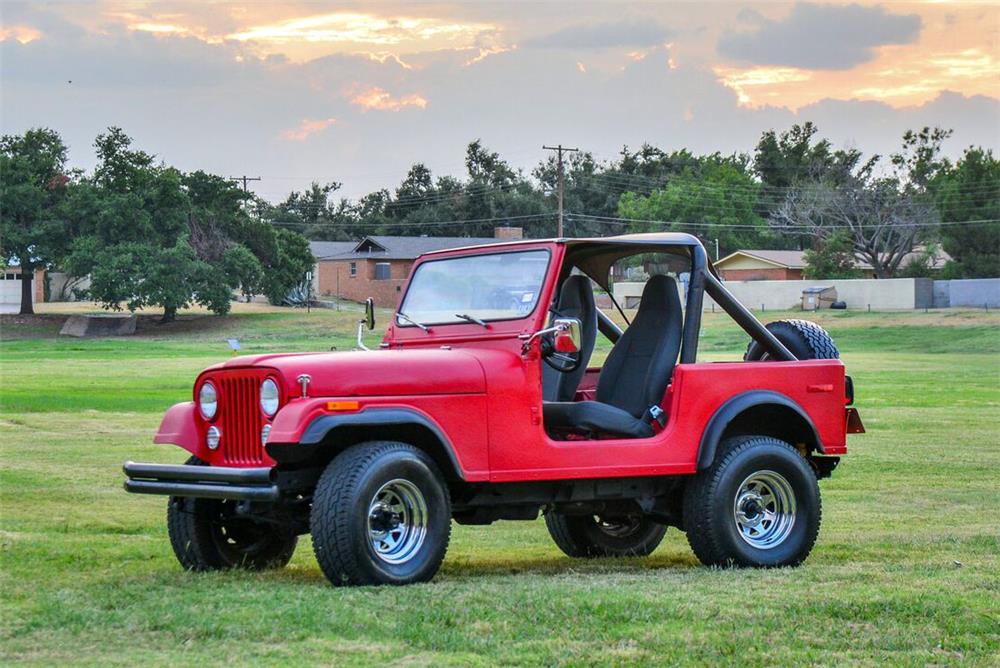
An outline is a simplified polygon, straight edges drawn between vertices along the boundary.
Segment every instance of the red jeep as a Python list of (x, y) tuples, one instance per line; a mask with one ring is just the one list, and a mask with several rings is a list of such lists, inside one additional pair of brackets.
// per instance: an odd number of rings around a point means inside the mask
[[(194, 383), (193, 400), (172, 406), (154, 440), (178, 445), (192, 454), (186, 466), (125, 463), (128, 492), (169, 495), (168, 530), (177, 559), (189, 570), (280, 567), (291, 558), (299, 534), (311, 533), (316, 559), (333, 585), (400, 584), (431, 580), (445, 556), (452, 522), (485, 525), (501, 519), (534, 520), (541, 511), (554, 542), (570, 557), (641, 556), (654, 551), (670, 524), (685, 532), (697, 558), (709, 565), (780, 566), (802, 563), (817, 539), (821, 508), (817, 479), (829, 476), (846, 450), (846, 434), (863, 431), (837, 349), (820, 326), (794, 319), (764, 326), (720, 283), (699, 240), (686, 234), (644, 234), (592, 239), (529, 240), (430, 253), (419, 258), (378, 351), (364, 349), (361, 329), (375, 327), (371, 300), (358, 332), (359, 351), (244, 356), (207, 368)], [(752, 337), (743, 361), (697, 363), (700, 321), (706, 293)], [(607, 292), (612, 277), (641, 266), (649, 276), (633, 319), (624, 331), (595, 305), (594, 285)], [(612, 344), (602, 367), (589, 366), (598, 333)]]

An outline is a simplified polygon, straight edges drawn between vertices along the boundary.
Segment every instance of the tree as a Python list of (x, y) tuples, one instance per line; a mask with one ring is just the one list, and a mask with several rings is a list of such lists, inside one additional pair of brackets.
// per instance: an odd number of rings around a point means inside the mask
[(289, 230), (277, 229), (275, 233), (276, 251), (264, 264), (263, 292), (272, 304), (281, 305), (291, 289), (300, 284), (306, 279), (306, 274), (314, 267), (315, 259), (310, 250), (308, 241), (305, 237)]
[(856, 266), (853, 245), (851, 237), (843, 231), (838, 231), (826, 238), (818, 241), (816, 248), (805, 251), (804, 258), (806, 265), (803, 273), (805, 278), (812, 279), (842, 279), (857, 278), (861, 276), (861, 272)]
[(249, 196), (227, 179), (199, 171), (187, 175), (157, 162), (153, 156), (132, 148), (132, 140), (116, 127), (97, 137), (98, 167), (76, 190), (72, 205), (76, 235), (67, 263), (74, 273), (91, 274), (91, 296), (108, 308), (133, 310), (147, 306), (163, 306), (163, 322), (174, 319), (178, 310), (197, 302), (217, 314), (228, 313), (234, 291), (250, 296), (262, 292), (279, 304), (290, 289), (301, 282), (314, 262), (305, 238), (290, 230), (280, 230), (248, 213)]
[[(929, 240), (938, 219), (938, 213), (931, 200), (918, 184), (926, 162), (935, 158), (939, 145), (931, 151), (921, 151), (919, 160), (909, 160), (906, 155), (913, 149), (912, 132), (904, 136), (904, 151), (891, 157), (897, 168), (895, 176), (880, 176), (875, 173), (880, 157), (875, 155), (862, 163), (860, 151), (839, 152), (820, 177), (809, 180), (799, 180), (789, 186), (780, 205), (770, 213), (769, 223), (780, 232), (804, 234), (821, 242), (840, 232), (849, 236), (855, 257), (870, 264), (877, 278), (891, 278), (905, 259), (919, 243)], [(933, 140), (935, 133), (927, 133), (928, 139)]]
[(969, 147), (954, 165), (948, 165), (932, 178), (930, 187), (944, 223), (940, 229), (942, 248), (953, 258), (945, 268), (946, 274), (957, 278), (994, 277), (1000, 275), (1000, 161), (987, 149)]
[(32, 298), (34, 273), (37, 268), (49, 266), (65, 254), (69, 236), (66, 222), (61, 209), (71, 181), (65, 173), (67, 149), (59, 134), (50, 129), (38, 128), (26, 131), (23, 135), (5, 135), (0, 140), (0, 250), (6, 265), (19, 264), (21, 271), (21, 314), (33, 314)]
[[(740, 156), (724, 157), (717, 153), (692, 160), (680, 173), (669, 178), (666, 185), (645, 196), (628, 193), (622, 194), (619, 206), (620, 216), (638, 221), (631, 226), (633, 231), (655, 231), (668, 230), (692, 233), (710, 244), (718, 239), (721, 253), (726, 254), (740, 248), (751, 248), (763, 245), (772, 245), (768, 225), (755, 211), (758, 187), (749, 174), (746, 159)], [(649, 220), (667, 223), (666, 227), (643, 222)]]

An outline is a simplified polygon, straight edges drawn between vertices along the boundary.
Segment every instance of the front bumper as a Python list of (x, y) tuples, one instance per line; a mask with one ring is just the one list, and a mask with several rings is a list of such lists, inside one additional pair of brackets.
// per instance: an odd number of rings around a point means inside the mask
[(274, 470), (268, 467), (252, 468), (152, 464), (127, 461), (122, 467), (127, 478), (124, 484), (125, 491), (133, 493), (216, 499), (259, 501), (277, 501), (280, 496), (279, 486), (274, 482)]

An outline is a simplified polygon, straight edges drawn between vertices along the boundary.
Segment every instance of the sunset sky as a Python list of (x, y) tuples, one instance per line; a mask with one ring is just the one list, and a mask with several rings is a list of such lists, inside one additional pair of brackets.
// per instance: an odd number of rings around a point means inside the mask
[(120, 125), (143, 147), (182, 169), (263, 177), (253, 188), (273, 200), (312, 181), (342, 181), (347, 196), (397, 184), (413, 161), (424, 161), (437, 174), (462, 173), (464, 145), (477, 137), (517, 166), (528, 169), (543, 157), (542, 143), (584, 147), (608, 159), (623, 147), (649, 142), (666, 149), (686, 147), (698, 152), (751, 150), (762, 131), (812, 119), (835, 144), (883, 153), (894, 150), (905, 128), (939, 124), (956, 130), (946, 149), (953, 156), (972, 143), (1000, 150), (1000, 6), (996, 3), (941, 2), (864, 4), (762, 3), (314, 3), (144, 2), (134, 1), (0, 3), (0, 124), (5, 134), (43, 125), (59, 130), (70, 146), (73, 165), (93, 166), (92, 139), (107, 125)]

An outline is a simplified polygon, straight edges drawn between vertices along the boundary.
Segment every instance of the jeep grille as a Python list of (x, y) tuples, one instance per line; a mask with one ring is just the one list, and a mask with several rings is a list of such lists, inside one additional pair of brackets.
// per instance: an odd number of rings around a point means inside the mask
[(223, 463), (242, 466), (253, 465), (263, 465), (267, 459), (260, 441), (261, 430), (264, 424), (264, 417), (259, 406), (259, 393), (261, 384), (268, 374), (266, 369), (246, 369), (222, 372), (212, 377), (220, 393), (219, 416), (217, 422), (222, 432), (220, 447)]

